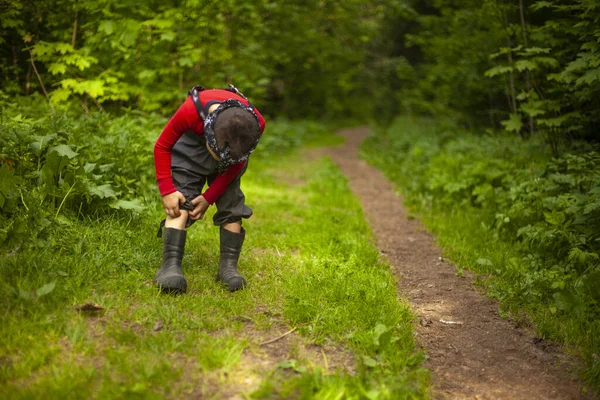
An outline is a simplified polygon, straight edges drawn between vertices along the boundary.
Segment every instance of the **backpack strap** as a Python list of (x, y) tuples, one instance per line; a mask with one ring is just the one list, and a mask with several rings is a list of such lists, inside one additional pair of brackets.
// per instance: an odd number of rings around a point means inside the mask
[(240, 92), (233, 84), (229, 84), (228, 86), (229, 87), (224, 90), (227, 90), (241, 97), (248, 102), (248, 106), (253, 109), (255, 109), (254, 105), (249, 101), (247, 97)]
[(205, 90), (205, 88), (201, 86), (194, 86), (188, 93), (189, 96), (191, 96), (197, 112), (202, 121), (204, 121), (206, 117), (206, 115), (204, 111), (204, 108), (200, 99), (200, 92)]
[[(200, 99), (200, 92), (207, 90), (203, 87), (198, 85), (188, 91), (188, 95), (191, 96), (197, 112), (203, 122), (206, 118), (207, 114), (205, 108)], [(247, 97), (242, 94), (233, 84), (229, 84), (226, 90), (241, 97), (248, 102), (248, 106), (252, 109), (256, 109), (252, 102), (249, 101)], [(209, 104), (206, 105), (209, 106)]]

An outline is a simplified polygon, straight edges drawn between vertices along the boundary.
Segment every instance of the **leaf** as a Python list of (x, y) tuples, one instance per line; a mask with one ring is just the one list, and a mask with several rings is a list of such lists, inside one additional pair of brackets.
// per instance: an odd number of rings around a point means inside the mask
[(64, 74), (66, 71), (67, 67), (65, 64), (61, 63), (51, 63), (48, 68), (48, 71), (53, 75)]
[(584, 251), (574, 246), (569, 252), (568, 259), (572, 262), (582, 266), (586, 266), (596, 261), (600, 258), (598, 254)]
[(373, 332), (374, 334), (374, 344), (380, 348), (386, 347), (390, 342), (392, 334), (392, 329), (383, 324), (380, 323), (376, 325)]
[(513, 71), (513, 68), (509, 66), (497, 66), (492, 68), (485, 71), (484, 76), (489, 77), (494, 77), (498, 75), (503, 75)]
[(19, 297), (25, 300), (29, 300), (31, 299), (31, 295), (23, 289), (19, 288), (18, 293), (19, 291)]
[(484, 258), (480, 258), (475, 262), (479, 265), (486, 266), (493, 266), (493, 263), (488, 259)]
[(173, 41), (176, 37), (176, 36), (175, 32), (165, 32), (160, 35), (160, 40), (165, 41), (169, 41), (169, 42)]
[(150, 70), (146, 69), (148, 70), (142, 70), (138, 75), (138, 79), (141, 80), (153, 80), (156, 75), (156, 71), (154, 70)]
[(115, 209), (130, 210), (137, 212), (142, 212), (144, 209), (139, 199), (135, 199), (130, 201), (126, 200), (119, 200), (110, 204), (110, 208), (111, 207)]
[(16, 186), (20, 180), (18, 176), (15, 176), (14, 169), (13, 170), (7, 162), (0, 167), (0, 193), (7, 195), (10, 192), (17, 189)]
[(571, 120), (581, 118), (581, 114), (578, 112), (570, 112), (572, 113), (565, 114), (558, 117), (553, 118), (549, 118), (537, 119), (537, 123), (542, 126), (553, 127), (560, 127), (568, 121), (571, 122)]
[(94, 63), (97, 61), (95, 58), (89, 57), (78, 57), (74, 59), (73, 64), (79, 68), (79, 70), (84, 70), (88, 68)]
[(63, 144), (59, 144), (61, 145), (54, 146), (49, 149), (49, 153), (53, 152), (57, 154), (62, 157), (67, 157), (70, 159), (72, 159), (78, 155), (78, 153), (73, 151), (70, 146)]
[(364, 355), (362, 358), (364, 365), (373, 368), (377, 366), (377, 361), (374, 359), (368, 356)]
[(113, 198), (117, 197), (115, 192), (112, 188), (110, 184), (100, 185), (101, 186), (96, 186), (92, 184), (88, 184), (87, 189), (89, 194), (93, 196), (97, 197), (101, 199), (109, 198)]
[(193, 60), (189, 57), (183, 57), (178, 60), (178, 64), (182, 67), (192, 67), (194, 64)]
[(55, 90), (50, 94), (51, 101), (54, 103), (59, 103), (65, 101), (69, 98), (72, 93), (72, 91), (68, 89), (63, 88), (59, 88)]
[(598, 67), (598, 68), (590, 70), (587, 71), (583, 76), (576, 80), (576, 84), (577, 86), (584, 85), (591, 85), (595, 83), (596, 82), (600, 81), (600, 67)]
[(278, 363), (276, 366), (276, 368), (285, 369), (296, 368), (297, 360), (293, 359), (289, 360), (288, 360)]
[(111, 20), (104, 20), (99, 23), (98, 27), (98, 31), (103, 32), (107, 35), (109, 35), (113, 33), (115, 29), (115, 23)]
[(73, 223), (70, 219), (63, 215), (60, 215), (56, 217), (55, 220), (57, 222), (61, 225), (67, 226), (71, 226)]
[(30, 144), (30, 148), (35, 151), (38, 156), (39, 156), (41, 152), (50, 142), (54, 140), (57, 136), (56, 134), (49, 134), (51, 135), (39, 136), (34, 136), (32, 137), (36, 140)]
[(37, 289), (36, 293), (37, 297), (41, 297), (46, 295), (53, 291), (55, 289), (56, 283), (57, 282), (52, 282), (44, 285), (38, 289)]
[(85, 173), (90, 174), (95, 168), (97, 164), (95, 163), (87, 163), (83, 166)]
[(137, 394), (142, 394), (147, 391), (148, 387), (146, 382), (137, 382), (130, 388), (129, 389), (130, 392)]
[(74, 50), (71, 44), (67, 43), (55, 43), (54, 45), (55, 51), (63, 55), (68, 53), (72, 53)]
[(514, 67), (518, 72), (522, 72), (526, 70), (533, 71), (539, 69), (539, 65), (531, 60), (519, 60), (514, 63)]
[(518, 114), (511, 114), (509, 120), (501, 121), (501, 124), (506, 127), (505, 128), (507, 131), (512, 132), (519, 132), (521, 129), (522, 125), (521, 116)]
[(34, 45), (31, 51), (32, 55), (37, 57), (47, 55), (54, 53), (54, 50), (52, 44), (44, 41), (39, 41), (38, 43)]
[(523, 101), (529, 98), (529, 93), (524, 91), (522, 92), (516, 96), (516, 99), (520, 101)]
[(539, 1), (530, 6), (533, 10), (537, 10), (536, 11), (543, 8), (551, 8), (555, 7), (554, 3), (547, 1)]
[(104, 81), (98, 79), (94, 80), (90, 80), (81, 82), (82, 92), (88, 93), (91, 97), (95, 98), (103, 95), (106, 89), (105, 86)]
[(550, 48), (531, 47), (523, 49), (524, 50), (519, 53), (527, 55), (542, 54), (548, 54), (550, 53), (552, 49)]
[(561, 212), (556, 212), (554, 211), (550, 213), (548, 212), (544, 212), (545, 220), (552, 225), (556, 226), (561, 225), (565, 222), (566, 218), (565, 214)]
[(592, 212), (597, 210), (600, 209), (600, 199), (595, 200), (597, 201), (587, 204), (584, 208), (584, 214), (586, 215), (592, 213)]
[(532, 59), (539, 64), (542, 65), (546, 66), (550, 68), (556, 68), (560, 67), (560, 64), (557, 59), (556, 59), (552, 57), (536, 57)]
[(522, 111), (526, 114), (532, 117), (535, 117), (539, 115), (543, 115), (545, 112), (545, 110), (539, 106), (543, 104), (543, 101), (535, 101), (537, 102), (533, 102), (525, 103), (521, 104), (520, 109)]
[(557, 308), (566, 312), (572, 312), (578, 315), (582, 315), (585, 309), (585, 305), (579, 297), (567, 290), (562, 290), (562, 291), (554, 293), (553, 297)]
[(172, 19), (160, 19), (156, 18), (154, 19), (148, 20), (143, 22), (143, 25), (151, 26), (156, 27), (160, 29), (166, 29), (171, 28), (174, 24), (174, 20)]

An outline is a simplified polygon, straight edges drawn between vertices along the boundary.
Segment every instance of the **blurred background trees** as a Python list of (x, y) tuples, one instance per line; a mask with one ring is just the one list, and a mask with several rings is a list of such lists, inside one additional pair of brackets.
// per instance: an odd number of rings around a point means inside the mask
[(71, 101), (85, 110), (126, 106), (148, 111), (173, 109), (190, 86), (220, 87), (233, 82), (260, 103), (267, 113), (299, 118), (322, 116), (373, 118), (384, 124), (400, 113), (451, 117), (465, 126), (507, 130), (525, 137), (541, 133), (554, 148), (564, 138), (595, 138), (600, 112), (600, 22), (600, 7), (595, 0), (551, 1), (450, 0), (298, 1), (186, 1), (46, 0), (25, 1), (9, 0), (0, 5), (0, 65), (3, 91), (11, 95), (26, 95), (36, 92), (45, 93), (53, 103)]

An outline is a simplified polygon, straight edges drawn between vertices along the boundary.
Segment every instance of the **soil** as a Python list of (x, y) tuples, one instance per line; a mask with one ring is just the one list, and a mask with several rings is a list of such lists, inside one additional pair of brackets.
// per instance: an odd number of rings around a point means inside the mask
[(582, 386), (575, 378), (575, 365), (572, 359), (561, 352), (558, 346), (547, 343), (528, 332), (518, 328), (511, 322), (500, 317), (497, 303), (478, 292), (473, 285), (474, 276), (467, 271), (461, 276), (456, 275), (456, 267), (444, 260), (431, 234), (425, 231), (418, 221), (408, 217), (401, 198), (381, 172), (359, 159), (358, 147), (368, 132), (368, 128), (356, 128), (340, 131), (346, 140), (344, 145), (326, 150), (327, 154), (339, 165), (349, 182), (350, 187), (360, 200), (368, 220), (376, 237), (378, 247), (388, 260), (397, 279), (399, 295), (408, 299), (420, 322), (416, 324), (416, 336), (427, 357), (425, 366), (432, 371), (433, 399), (592, 399), (597, 397), (583, 391)]

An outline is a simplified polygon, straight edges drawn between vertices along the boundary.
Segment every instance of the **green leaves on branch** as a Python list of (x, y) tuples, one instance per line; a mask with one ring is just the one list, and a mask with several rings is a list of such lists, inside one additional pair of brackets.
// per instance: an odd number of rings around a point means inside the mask
[(69, 100), (72, 96), (79, 95), (89, 96), (99, 103), (109, 100), (129, 100), (129, 92), (119, 80), (120, 74), (107, 70), (88, 78), (77, 75), (81, 72), (89, 72), (90, 68), (100, 62), (97, 58), (89, 55), (91, 49), (86, 47), (75, 50), (71, 44), (58, 42), (53, 43), (40, 41), (30, 49), (32, 59), (47, 63), (48, 71), (53, 76), (67, 75), (72, 77), (61, 79), (53, 85), (57, 88), (52, 91), (50, 97), (53, 102), (60, 103)]
[(416, 25), (413, 18), (398, 15), (393, 33), (404, 38), (403, 47), (398, 46), (397, 57), (406, 57), (414, 68), (415, 77), (402, 82), (401, 106), (406, 113), (424, 113), (438, 117), (450, 117), (468, 126), (495, 129), (499, 127), (523, 137), (539, 135), (543, 136), (557, 155), (560, 145), (577, 137), (598, 138), (597, 122), (600, 118), (598, 95), (600, 88), (600, 8), (594, 1), (578, 0), (566, 3), (561, 1), (505, 2), (491, 0), (457, 3), (447, 0), (432, 2), (411, 2), (412, 7), (418, 12)]
[(507, 130), (505, 131), (519, 133), (522, 127), (522, 119), (521, 115), (517, 114), (511, 114), (509, 120), (503, 121), (501, 121), (501, 123), (505, 128)]
[[(384, 85), (375, 79), (363, 80), (369, 64), (368, 50), (385, 14), (386, 0), (383, 5), (355, 0), (338, 3), (313, 0), (293, 3), (258, 1), (221, 1), (209, 6), (199, 1), (147, 3), (142, 6), (112, 0), (102, 1), (39, 0), (34, 3), (9, 0), (12, 6), (0, 11), (2, 38), (9, 44), (0, 48), (0, 67), (5, 73), (2, 78), (11, 94), (48, 93), (53, 103), (76, 104), (88, 112), (92, 107), (120, 109), (123, 105), (148, 111), (175, 109), (191, 86), (201, 84), (206, 87), (223, 87), (232, 82), (256, 103), (276, 114), (299, 117), (323, 115), (323, 111), (346, 116), (350, 113), (363, 116), (354, 106), (362, 91)], [(37, 71), (32, 72), (32, 59)]]

